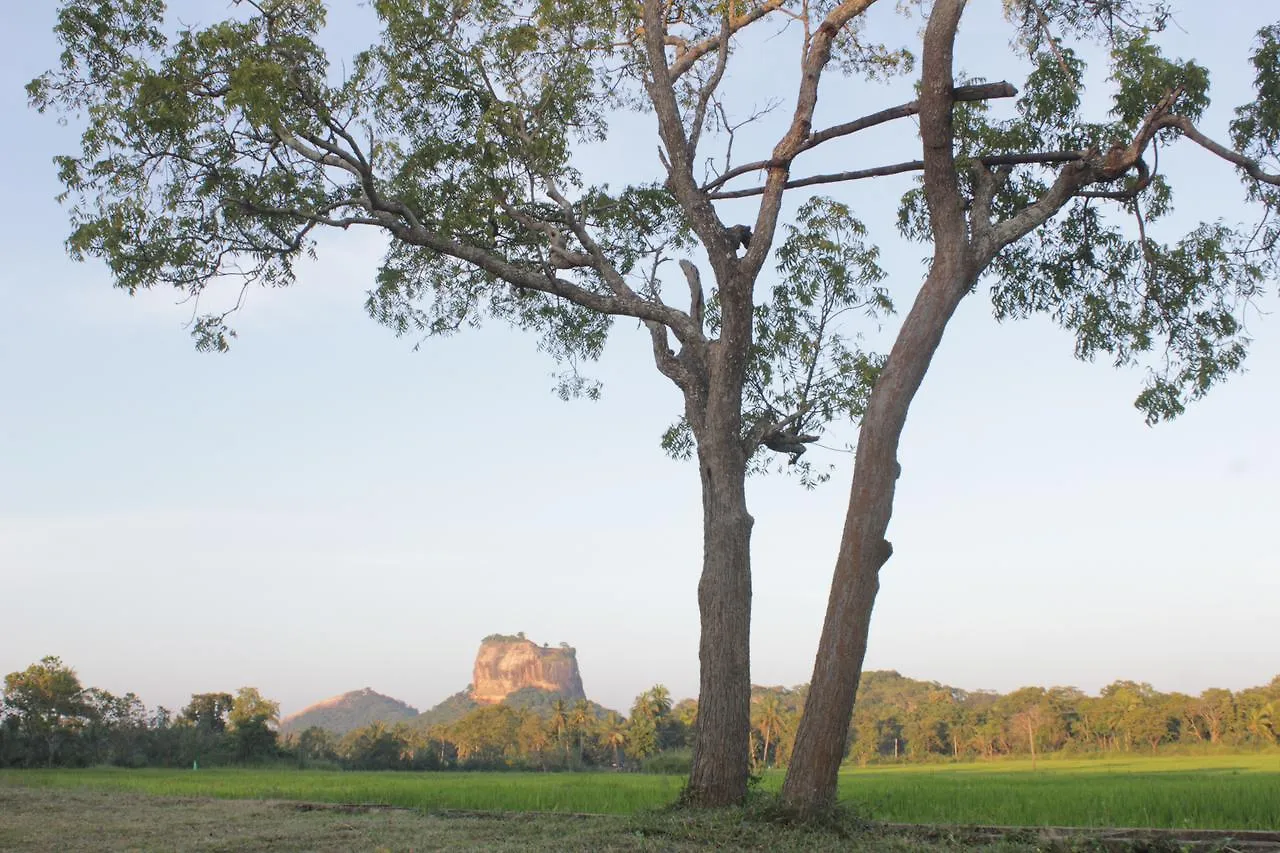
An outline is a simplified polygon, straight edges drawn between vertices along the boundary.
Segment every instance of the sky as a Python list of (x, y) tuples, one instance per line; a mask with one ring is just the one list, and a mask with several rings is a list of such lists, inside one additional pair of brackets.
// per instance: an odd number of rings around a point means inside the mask
[[(657, 440), (681, 409), (678, 392), (653, 368), (645, 332), (620, 321), (594, 374), (605, 383), (602, 400), (563, 403), (552, 394), (556, 367), (531, 337), (495, 324), (414, 347), (366, 317), (362, 306), (385, 243), (373, 232), (327, 235), (290, 289), (250, 292), (229, 354), (195, 353), (176, 294), (118, 292), (100, 263), (74, 264), (63, 251), (68, 226), (51, 157), (76, 150), (76, 129), (27, 108), (22, 85), (57, 61), (52, 2), (12, 7), (0, 32), (0, 148), (9, 197), (0, 237), (0, 674), (58, 654), (89, 684), (177, 709), (194, 693), (256, 685), (287, 712), (365, 685), (424, 709), (467, 686), (479, 640), (495, 631), (576, 646), (588, 696), (623, 711), (648, 686), (664, 682), (676, 697), (696, 695), (701, 517), (696, 467), (664, 457)], [(865, 666), (975, 690), (1071, 684), (1091, 692), (1120, 677), (1187, 692), (1263, 684), (1280, 671), (1280, 560), (1277, 556), (1280, 390), (1280, 326), (1273, 282), (1248, 322), (1255, 340), (1246, 368), (1174, 422), (1149, 428), (1133, 405), (1142, 371), (1074, 360), (1071, 337), (1043, 319), (996, 323), (984, 285), (961, 305), (911, 411), (899, 454), (903, 467)], [(812, 451), (835, 466), (831, 482), (811, 492), (783, 476), (752, 479), (754, 593), (751, 676), (756, 684), (801, 684), (810, 678), (853, 467), (847, 453)], [(1267, 4), (1179, 2), (1169, 45), (1211, 67), (1218, 99), (1202, 126), (1217, 138), (1251, 89), (1247, 54)], [(1184, 144), (1161, 155), (1177, 191), (1176, 212), (1159, 235), (1171, 240), (1203, 218), (1248, 219), (1232, 170)], [(873, 230), (900, 305), (920, 282), (924, 248), (897, 240), (891, 225), (901, 180), (833, 189)], [(658, 174), (652, 118), (618, 115), (608, 141), (580, 153), (587, 178), (621, 183)], [(738, 114), (794, 87), (792, 43), (786, 37), (748, 45), (725, 90)], [(971, 3), (956, 55), (964, 73), (1021, 82), (993, 0)], [(897, 162), (915, 130), (902, 123), (804, 155), (796, 175)], [(910, 99), (912, 80), (868, 87), (830, 76), (816, 124), (832, 124)], [(367, 9), (341, 3), (328, 44), (348, 54), (374, 36)], [(881, 3), (869, 21), (891, 37), (910, 37), (919, 24)], [(226, 14), (225, 0), (189, 0), (174, 6), (183, 21), (208, 23)], [(742, 160), (764, 156), (777, 124), (746, 131), (734, 145)], [(823, 442), (837, 447), (852, 438), (849, 427), (833, 429)], [(867, 338), (883, 346), (895, 329), (892, 318)]]

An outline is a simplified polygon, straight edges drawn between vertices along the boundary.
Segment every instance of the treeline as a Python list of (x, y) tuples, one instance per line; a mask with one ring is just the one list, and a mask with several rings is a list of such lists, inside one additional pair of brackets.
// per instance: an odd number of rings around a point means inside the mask
[[(1025, 687), (1004, 695), (989, 691), (966, 691), (944, 685), (907, 678), (892, 670), (863, 673), (847, 742), (847, 760), (857, 763), (990, 759), (1005, 756), (1036, 757), (1052, 753), (1153, 752), (1178, 748), (1255, 749), (1275, 746), (1280, 737), (1280, 675), (1266, 685), (1237, 692), (1211, 687), (1196, 696), (1156, 691), (1150, 684), (1123, 680), (1105, 686), (1096, 697), (1072, 687)], [(807, 689), (757, 689), (753, 697), (753, 743), (757, 762), (780, 766), (786, 765)]]
[(99, 688), (82, 686), (75, 672), (56, 657), (47, 657), (23, 671), (6, 675), (0, 713), (0, 766), (83, 766), (96, 765), (177, 767), (197, 764), (252, 763), (278, 756), (279, 703), (264, 698), (256, 688), (245, 687), (233, 694), (223, 692), (194, 694), (189, 704), (176, 714), (160, 705), (150, 712), (133, 692), (119, 697)]
[[(698, 705), (692, 699), (674, 703), (668, 690), (659, 684), (637, 697), (627, 717), (583, 700), (574, 702), (555, 696), (474, 708), (449, 721), (377, 722), (339, 736), (318, 726), (284, 736), (278, 734), (279, 706), (254, 688), (198, 694), (177, 714), (161, 707), (149, 712), (133, 693), (118, 697), (97, 688), (84, 688), (73, 670), (53, 656), (6, 677), (0, 712), (0, 766), (184, 766), (284, 761), (302, 767), (415, 770), (482, 769), (560, 770), (601, 768), (678, 772), (687, 770)], [(1157, 751), (1181, 748), (1248, 750), (1274, 747), (1280, 737), (1280, 675), (1264, 686), (1234, 692), (1214, 687), (1196, 696), (1155, 691), (1149, 684), (1118, 680), (1093, 697), (1071, 687), (1026, 687), (1003, 695), (987, 691), (969, 692), (884, 671), (864, 673), (847, 742), (847, 759), (858, 764), (983, 759), (1011, 756)], [(752, 697), (752, 761), (755, 769), (788, 764), (806, 688), (756, 688)]]
[(338, 766), (356, 769), (436, 770), (441, 769), (483, 770), (488, 769), (562, 770), (602, 768), (679, 772), (687, 769), (695, 705), (690, 699), (673, 707), (668, 689), (658, 684), (635, 699), (629, 718), (584, 700), (570, 701), (549, 693), (542, 702), (532, 702), (526, 695), (521, 704), (503, 703), (475, 708), (449, 722), (424, 725), (415, 722), (377, 723), (350, 731), (341, 737), (315, 726), (285, 737), (282, 746), (304, 766)]
[(193, 695), (187, 706), (175, 713), (161, 706), (150, 712), (133, 692), (118, 696), (98, 688), (84, 687), (73, 670), (56, 657), (47, 657), (23, 671), (6, 675), (0, 711), (0, 767), (85, 766), (95, 765), (180, 767), (289, 762), (302, 767), (421, 770), (466, 769), (526, 769), (539, 770), (596, 768), (681, 770), (688, 758), (678, 752), (690, 742), (692, 701), (673, 707), (668, 690), (659, 685), (638, 697), (628, 719), (585, 700), (522, 696), (520, 705), (501, 704), (473, 709), (450, 722), (431, 725), (377, 722), (339, 736), (317, 726), (283, 736), (279, 732), (279, 705), (253, 688)]

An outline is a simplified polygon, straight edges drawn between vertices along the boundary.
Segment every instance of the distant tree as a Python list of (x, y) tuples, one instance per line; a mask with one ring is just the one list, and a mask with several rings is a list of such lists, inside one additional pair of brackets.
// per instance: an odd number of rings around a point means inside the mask
[(655, 684), (646, 694), (647, 705), (652, 716), (657, 719), (669, 713), (672, 708), (672, 698), (669, 690), (664, 684)]
[(87, 761), (94, 764), (116, 764), (128, 766), (141, 766), (147, 762), (145, 741), (148, 727), (147, 711), (141, 700), (133, 692), (117, 697), (107, 691), (90, 687), (83, 692), (87, 724), (81, 733), (82, 747), (88, 754)]
[(698, 704), (696, 700), (687, 698), (681, 700), (672, 707), (672, 716), (688, 729), (692, 730), (696, 723), (698, 712)]
[(294, 747), (300, 766), (304, 767), (310, 763), (318, 761), (329, 761), (338, 758), (338, 738), (330, 731), (314, 725), (305, 729), (294, 736)]
[(56, 762), (60, 749), (67, 740), (79, 731), (86, 721), (87, 707), (82, 686), (74, 670), (63, 664), (59, 657), (47, 656), (23, 671), (11, 673), (5, 676), (3, 697), (6, 710), (17, 718), (18, 725), (29, 738), (43, 744), (47, 764), (51, 766)]
[(253, 687), (241, 687), (237, 693), (228, 712), (228, 721), (237, 759), (244, 761), (258, 760), (275, 755), (277, 738), (276, 726), (279, 722), (279, 703), (263, 697), (258, 689)]
[(564, 752), (566, 759), (568, 755), (568, 748), (565, 736), (570, 724), (568, 708), (563, 698), (556, 698), (552, 704), (550, 722), (556, 736), (557, 742)]
[(627, 741), (627, 729), (624, 719), (616, 712), (610, 710), (598, 724), (598, 736), (601, 742), (613, 750), (613, 763), (616, 767), (621, 765), (620, 749)]
[(1275, 719), (1275, 703), (1267, 702), (1260, 697), (1246, 699), (1243, 705), (1244, 726), (1254, 744), (1259, 747), (1275, 744), (1275, 730), (1273, 726)]
[(777, 694), (770, 691), (761, 695), (755, 703), (753, 719), (754, 726), (760, 734), (762, 742), (761, 761), (763, 765), (768, 766), (770, 747), (783, 727), (784, 722), (785, 710), (782, 700)]
[(585, 739), (591, 722), (594, 718), (590, 705), (585, 699), (580, 699), (574, 703), (570, 712), (569, 721), (570, 726), (576, 737), (577, 743), (577, 759), (580, 765), (583, 760)]
[(546, 721), (537, 714), (529, 713), (522, 720), (517, 731), (518, 744), (520, 751), (526, 758), (537, 762), (540, 767), (546, 770), (546, 750), (551, 743), (551, 738), (548, 732)]
[(344, 735), (338, 747), (341, 755), (352, 768), (364, 770), (385, 770), (396, 769), (401, 766), (402, 744), (395, 734), (384, 722), (376, 721), (370, 725), (353, 730)]
[(193, 694), (189, 703), (180, 713), (179, 720), (196, 728), (215, 733), (221, 733), (226, 730), (227, 720), (236, 698), (225, 692), (211, 693)]

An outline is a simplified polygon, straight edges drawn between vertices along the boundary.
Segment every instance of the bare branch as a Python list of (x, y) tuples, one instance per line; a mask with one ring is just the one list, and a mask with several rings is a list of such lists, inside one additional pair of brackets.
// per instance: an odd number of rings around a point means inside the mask
[[(797, 154), (807, 151), (827, 141), (855, 133), (897, 119), (914, 115), (919, 112), (919, 101), (913, 101), (886, 109), (852, 121), (833, 126), (811, 134), (800, 147)], [(957, 87), (953, 91), (954, 101), (974, 101), (1017, 96), (1017, 89), (1006, 81), (996, 83)], [(703, 190), (713, 190), (740, 175), (782, 164), (772, 160), (762, 160), (735, 167), (704, 186)]]
[(699, 270), (692, 262), (682, 259), (679, 264), (686, 278), (690, 292), (690, 310), (689, 314), (696, 329), (701, 333), (704, 326), (704, 309), (705, 297), (701, 282)]
[(688, 144), (689, 148), (688, 157), (691, 164), (696, 158), (697, 146), (705, 123), (708, 105), (726, 70), (729, 48), (730, 13), (728, 3), (723, 19), (720, 47), (715, 68), (710, 77), (700, 88), (697, 103), (691, 123)]
[(845, 0), (836, 5), (812, 34), (802, 65), (801, 81), (791, 124), (772, 152), (771, 160), (780, 164), (769, 168), (754, 229), (757, 239), (753, 240), (742, 262), (743, 270), (751, 280), (759, 272), (771, 247), (782, 197), (788, 177), (790, 164), (811, 133), (813, 116), (817, 101), (819, 84), (824, 70), (830, 59), (833, 45), (838, 34), (849, 22), (865, 12), (877, 0)]
[(681, 390), (690, 391), (694, 386), (693, 376), (682, 362), (670, 349), (667, 326), (657, 322), (644, 321), (651, 336), (655, 364), (660, 372), (678, 386)]
[[(925, 165), (923, 160), (914, 160), (900, 163), (845, 172), (818, 175), (787, 181), (784, 185), (784, 189), (865, 179), (923, 170)], [(1083, 160), (1088, 156), (1088, 152), (1066, 151), (1054, 151), (1011, 155), (993, 155), (980, 158), (976, 161), (990, 167), (1016, 165), (1066, 163)], [(762, 194), (766, 188), (761, 186), (742, 190), (713, 193), (708, 197), (715, 200), (749, 197)]]
[[(675, 61), (669, 66), (669, 77), (673, 82), (690, 70), (697, 61), (708, 53), (721, 49), (721, 45), (726, 39), (726, 30), (722, 29), (721, 33), (690, 46), (686, 50), (678, 51)], [(733, 16), (728, 20), (727, 36), (731, 38), (743, 29), (784, 6), (785, 0), (768, 0), (759, 6), (740, 16)], [(646, 16), (646, 30), (651, 26)]]
[(1259, 162), (1222, 145), (1200, 132), (1190, 120), (1184, 116), (1171, 114), (1163, 117), (1159, 126), (1175, 128), (1185, 136), (1217, 156), (1234, 164), (1255, 180), (1280, 187), (1280, 175), (1272, 174), (1265, 171)]

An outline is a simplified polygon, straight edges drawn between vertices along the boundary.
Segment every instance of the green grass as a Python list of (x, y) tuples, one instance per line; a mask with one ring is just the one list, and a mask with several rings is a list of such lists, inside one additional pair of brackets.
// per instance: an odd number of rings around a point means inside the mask
[[(1280, 754), (1046, 761), (1033, 772), (1028, 761), (857, 769), (841, 773), (840, 798), (871, 818), (890, 822), (1043, 826), (1112, 826), (1280, 830)], [(684, 781), (680, 777), (605, 773), (557, 774), (511, 773), (413, 773), (214, 769), (194, 771), (92, 769), (88, 770), (0, 771), (0, 784), (46, 788), (118, 791), (175, 796), (387, 804), (426, 810), (534, 811), (627, 814), (672, 803)], [(770, 772), (762, 781), (763, 790), (778, 790), (783, 774)]]
[(230, 769), (173, 770), (96, 768), (83, 770), (0, 771), (0, 783), (64, 789), (82, 788), (175, 796), (233, 799), (274, 799), (340, 803), (372, 803), (409, 807), (428, 811), (457, 810), (625, 814), (669, 804), (676, 798), (685, 780), (679, 777), (632, 774), (455, 772), (439, 773), (367, 772)]
[[(840, 798), (879, 820), (915, 823), (951, 823), (1038, 826), (1111, 826), (1280, 830), (1280, 753), (1261, 755), (1041, 761), (1034, 772), (1029, 760), (937, 766), (906, 766), (852, 770), (841, 774)], [(781, 787), (781, 777), (770, 776), (766, 787)]]

